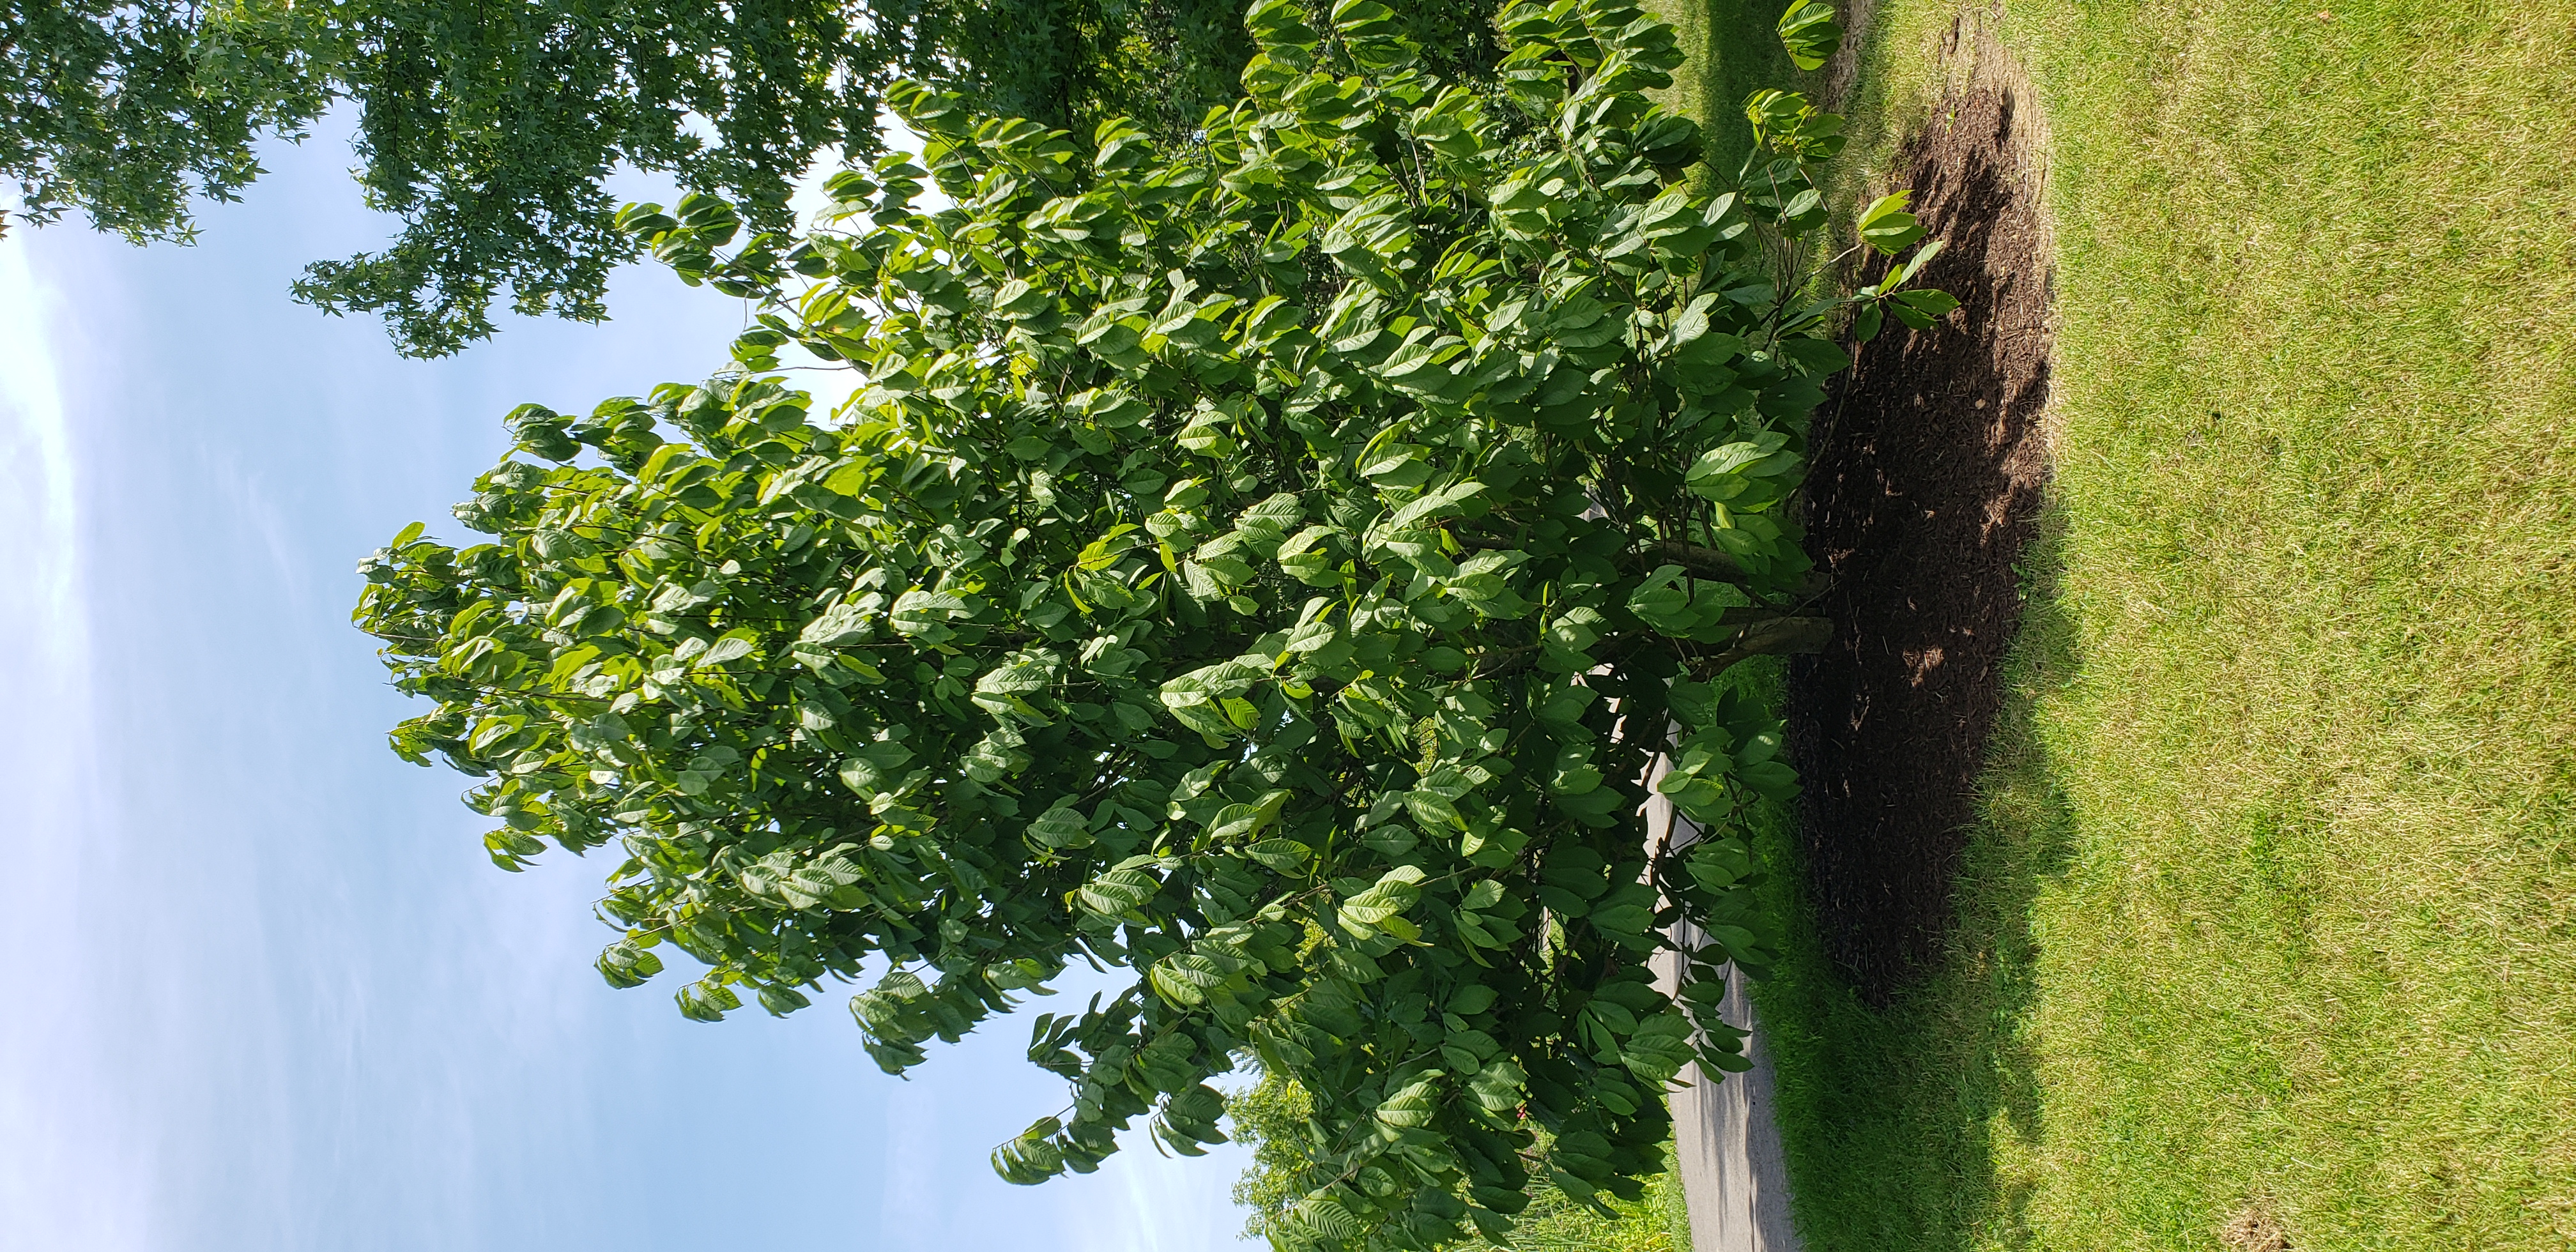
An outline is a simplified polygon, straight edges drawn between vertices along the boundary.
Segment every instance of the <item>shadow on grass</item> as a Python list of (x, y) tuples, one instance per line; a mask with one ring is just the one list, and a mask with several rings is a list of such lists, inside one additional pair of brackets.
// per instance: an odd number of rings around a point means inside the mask
[[(1975, 582), (1961, 612), (1935, 622), (1878, 611), (1869, 643), (1921, 678), (1925, 655), (1948, 658), (1977, 691), (1949, 690), (1906, 719), (1949, 760), (1913, 780), (1941, 798), (1905, 906), (1877, 917), (1881, 952), (1855, 952), (1849, 936), (1873, 923), (1848, 889), (1831, 920), (1815, 908), (1816, 871), (1794, 807), (1774, 807), (1758, 822), (1757, 839), (1791, 937), (1784, 958), (1754, 996), (1778, 1071), (1778, 1116), (1796, 1190), (1797, 1227), (1811, 1252), (1894, 1252), (2028, 1244), (2022, 1216), (2034, 1191), (2026, 1161), (2045, 1134), (2031, 1019), (2040, 995), (2033, 907), (2071, 859), (2073, 819), (2037, 728), (2037, 710), (2079, 672), (2074, 630), (2054, 587), (2063, 541), (2027, 463), (2048, 389), (2046, 344), (2017, 364), (1986, 359), (1994, 336), (1907, 337), (1897, 331), (1874, 347), (1880, 413), (1856, 416), (1842, 431), (1852, 483), (1920, 489), (1931, 512), (1892, 537), (1863, 506), (1845, 531), (1868, 559), (1926, 566), (1924, 576)], [(2045, 249), (2024, 223), (1998, 220), (2026, 191), (2013, 124), (2016, 92), (1985, 101), (1983, 141), (1927, 154), (1910, 141), (1960, 110), (1889, 90), (1889, 47), (1863, 30), (1846, 67), (1855, 149), (1892, 160), (1952, 249), (1929, 279), (1963, 297), (1963, 320), (2024, 323), (2046, 314)], [(1741, 101), (1761, 87), (1796, 88), (1822, 99), (1828, 74), (1796, 72), (1774, 34), (1780, 0), (1666, 0), (1689, 59), (1666, 102), (1703, 120), (1711, 165), (1732, 172), (1752, 143)], [(1779, 701), (1790, 697), (1785, 665), (1738, 667), (1737, 682)], [(1901, 705), (1881, 674), (1840, 693)], [(1863, 188), (1860, 161), (1833, 198), (1854, 203), (1887, 187)], [(1932, 706), (1972, 695), (1982, 708), (1943, 723)], [(1866, 593), (1902, 606), (1910, 590), (1881, 578)], [(1929, 636), (1964, 624), (2001, 626), (1975, 640)], [(1865, 752), (1914, 751), (1904, 733), (1881, 744), (1845, 744)], [(1926, 445), (1918, 423), (1946, 426), (1955, 447)], [(2011, 515), (2009, 542), (1995, 543), (1995, 502)], [(1961, 53), (1958, 28), (1944, 54)]]
[(2043, 572), (2026, 587), (2022, 635), (2004, 669), (2004, 691), (1970, 828), (1955, 871), (1952, 916), (1937, 965), (1896, 989), (1882, 1008), (1866, 1001), (1836, 967), (1803, 896), (1802, 844), (1791, 811), (1769, 812), (1757, 840), (1774, 873), (1775, 904), (1793, 916), (1791, 952), (1754, 995), (1778, 1066), (1779, 1117), (1794, 1179), (1799, 1230), (1812, 1252), (1938, 1250), (2024, 1243), (2021, 1215), (2033, 1184), (1998, 1165), (2028, 1155), (2045, 1133), (2028, 1020), (2038, 998), (2038, 942), (2030, 923), (2036, 899), (2067, 865), (2072, 849), (2072, 818), (2034, 724), (2034, 708), (2078, 671), (2073, 631), (2045, 572), (2057, 569), (2058, 538), (2045, 515), (2023, 568)]
[(1709, 167), (1732, 178), (1752, 146), (1752, 133), (1742, 105), (1757, 90), (1769, 88), (1813, 90), (1821, 76), (1800, 73), (1789, 60), (1775, 30), (1780, 6), (1773, 0), (1651, 0), (1648, 6), (1674, 25), (1678, 41), (1688, 58), (1666, 96), (1667, 105), (1702, 121)]
[[(1878, 98), (1854, 102), (1899, 132), (1882, 136), (1895, 186), (1914, 186), (1925, 224), (1950, 247), (1924, 278), (1961, 298), (1961, 310), (1932, 333), (1892, 332), (1871, 345), (1811, 434), (1810, 545), (1836, 582), (1825, 611), (1839, 623), (1834, 647), (1779, 679), (1807, 797), (1767, 816), (1760, 838), (1778, 905), (1792, 917), (1792, 951), (1755, 997), (1778, 1069), (1778, 1111), (1803, 1239), (1814, 1252), (1888, 1252), (2024, 1245), (2035, 1177), (2024, 1167), (2045, 1135), (2032, 1020), (2040, 995), (2034, 907), (2072, 857), (2074, 819), (2038, 728), (2041, 709), (2079, 673), (2075, 630), (2055, 584), (2065, 543), (2045, 499), (2044, 417), (2050, 389), (2049, 257), (2025, 86), (1995, 49), (1965, 46), (1956, 26), (1942, 57), (1961, 71), (1932, 109), (1895, 120)], [(1864, 46), (1860, 93), (1876, 90), (1884, 47)]]
[[(1921, 128), (1897, 150), (1894, 166), (1926, 228), (1947, 245), (1915, 279), (1953, 294), (1959, 308), (1940, 325), (1917, 332), (1897, 326), (1863, 346), (1810, 428), (1804, 510), (1808, 549), (1831, 584), (1818, 606), (1836, 627), (1822, 653), (1790, 663), (1787, 704), (1790, 751), (1803, 780), (1804, 877), (1814, 918), (1834, 961), (1873, 1004), (1937, 960), (1950, 911), (1950, 890), (2003, 695), (2003, 667), (2022, 617), (2021, 559), (2033, 533), (2047, 473), (2043, 420), (2051, 395), (2048, 253), (2019, 98), (2010, 87), (1981, 82), (1949, 96), (1939, 122)], [(1884, 282), (1888, 260), (1877, 260), (1862, 277)]]

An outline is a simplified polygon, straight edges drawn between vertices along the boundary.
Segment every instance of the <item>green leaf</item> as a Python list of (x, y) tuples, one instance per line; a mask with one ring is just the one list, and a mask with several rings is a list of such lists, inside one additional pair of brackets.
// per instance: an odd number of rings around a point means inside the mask
[(1454, 515), (1463, 503), (1485, 491), (1485, 484), (1471, 480), (1453, 483), (1403, 506), (1385, 524), (1388, 532), (1406, 530), (1421, 524)]
[(1069, 806), (1050, 809), (1030, 824), (1028, 831), (1030, 838), (1051, 849), (1077, 849), (1089, 846), (1093, 842), (1087, 819)]
[(1229, 971), (1213, 958), (1193, 953), (1183, 953), (1158, 962), (1151, 971), (1150, 980), (1157, 995), (1174, 1005), (1185, 1008), (1202, 1004), (1211, 992), (1226, 981)]
[(1836, 22), (1834, 8), (1821, 0), (1793, 0), (1777, 24), (1780, 37), (1794, 64), (1802, 70), (1819, 70), (1839, 49), (1843, 31)]
[(1228, 805), (1219, 811), (1209, 827), (1209, 838), (1220, 843), (1251, 839), (1276, 821), (1282, 806), (1291, 794), (1283, 790), (1275, 790), (1264, 795), (1258, 803)]
[(1284, 1216), (1294, 1228), (1327, 1239), (1347, 1241), (1358, 1237), (1364, 1228), (1339, 1201), (1327, 1195), (1318, 1194), (1302, 1201)]
[(1441, 1076), (1435, 1071), (1395, 1092), (1378, 1105), (1375, 1111), (1376, 1120), (1388, 1126), (1402, 1128), (1419, 1127), (1429, 1125), (1437, 1113), (1440, 1093), (1438, 1081)]
[(1927, 329), (1945, 315), (1958, 307), (1958, 300), (1946, 292), (1927, 289), (1901, 291), (1890, 297), (1886, 307), (1912, 329)]
[(708, 978), (682, 987), (675, 997), (683, 1015), (691, 1020), (706, 1022), (722, 1021), (725, 1013), (740, 1007), (739, 996), (721, 982)]
[(1892, 292), (1901, 288), (1943, 251), (1946, 245), (1945, 241), (1936, 239), (1925, 243), (1903, 262), (1897, 266), (1887, 279), (1879, 286), (1881, 291)]
[(994, 292), (990, 306), (993, 312), (1006, 317), (1024, 320), (1047, 308), (1051, 303), (1046, 292), (1023, 279), (1013, 279), (1004, 283)]
[(1287, 875), (1301, 875), (1313, 850), (1303, 844), (1288, 839), (1263, 839), (1246, 846), (1242, 851), (1245, 856), (1277, 872)]
[(1428, 790), (1414, 790), (1404, 794), (1404, 802), (1415, 820), (1427, 826), (1465, 829), (1466, 822), (1451, 800)]
[(1819, 190), (1809, 187), (1797, 192), (1786, 200), (1779, 211), (1779, 220), (1784, 230), (1795, 234), (1814, 230), (1826, 224), (1829, 214)]
[(1158, 892), (1161, 884), (1137, 869), (1116, 869), (1081, 887), (1077, 893), (1080, 904), (1087, 912), (1110, 917), (1122, 917), (1133, 913)]
[(1852, 329), (1853, 339), (1864, 344), (1875, 338), (1881, 327), (1885, 311), (1881, 304), (1873, 302), (1862, 309), (1855, 318)]
[(1345, 929), (1366, 934), (1396, 920), (1419, 899), (1423, 870), (1415, 865), (1401, 865), (1387, 871), (1374, 884), (1343, 902), (1338, 911), (1338, 918)]
[(1924, 237), (1926, 232), (1912, 213), (1905, 211), (1910, 202), (1911, 191), (1899, 191), (1874, 201), (1859, 217), (1858, 228), (1861, 238), (1882, 254), (1891, 256)]

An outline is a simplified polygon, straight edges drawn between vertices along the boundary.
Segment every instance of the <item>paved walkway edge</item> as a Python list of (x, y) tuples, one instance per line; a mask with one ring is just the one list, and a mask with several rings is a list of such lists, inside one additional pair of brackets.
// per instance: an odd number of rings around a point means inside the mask
[(1731, 968), (1721, 1015), (1731, 1024), (1755, 1030), (1748, 1046), (1754, 1068), (1713, 1083), (1692, 1066), (1689, 1085), (1671, 1096), (1670, 1105), (1675, 1124), (1676, 1160), (1689, 1210), (1693, 1252), (1795, 1252), (1800, 1246), (1790, 1222), (1790, 1189), (1775, 1113), (1776, 1072), (1739, 973)]
[[(1790, 1221), (1790, 1188), (1776, 1117), (1776, 1073), (1740, 971), (1730, 966), (1720, 1016), (1730, 1024), (1753, 1032), (1747, 1046), (1752, 1069), (1712, 1083), (1696, 1064), (1685, 1071), (1687, 1085), (1669, 1096), (1675, 1136), (1675, 1168), (1680, 1172), (1689, 1213), (1693, 1252), (1797, 1252), (1801, 1247)], [(1656, 794), (1645, 807), (1650, 841), (1659, 839), (1677, 820), (1667, 798)], [(1668, 952), (1659, 957), (1660, 982), (1669, 991), (1678, 978), (1678, 961)], [(1675, 938), (1691, 949), (1699, 946), (1700, 934), (1686, 923), (1676, 926)], [(1700, 833), (1684, 818), (1671, 834), (1685, 845)]]

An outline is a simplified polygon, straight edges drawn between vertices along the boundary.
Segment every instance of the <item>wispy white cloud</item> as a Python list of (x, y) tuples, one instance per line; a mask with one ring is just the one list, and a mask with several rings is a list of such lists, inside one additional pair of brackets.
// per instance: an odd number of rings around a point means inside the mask
[(60, 295), (39, 284), (28, 263), (23, 234), (0, 239), (0, 412), (7, 420), (0, 434), (0, 516), (11, 538), (0, 552), (0, 568), (9, 575), (0, 587), (0, 613), (6, 613), (4, 628), (21, 648), (35, 650), (21, 662), (35, 667), (35, 676), (78, 677), (84, 666), (77, 585), (76, 491), (70, 438), (48, 326), (59, 318)]
[(943, 1133), (944, 1121), (934, 1090), (921, 1082), (895, 1085), (887, 1094), (885, 1119), (886, 1149), (877, 1210), (878, 1246), (883, 1252), (941, 1252), (954, 1215), (941, 1185), (940, 1170), (954, 1154)]
[(203, 246), (139, 251), (64, 228), (0, 242), (0, 709), (0, 947), (41, 982), (0, 1013), (0, 1248), (175, 1252), (843, 1246), (1213, 1248), (1239, 1223), (1222, 1199), (1235, 1164), (1161, 1161), (1142, 1145), (1101, 1174), (1030, 1190), (1003, 1185), (984, 1164), (988, 1148), (1063, 1102), (1062, 1083), (1025, 1063), (1019, 1022), (993, 1022), (901, 1084), (876, 1073), (836, 1009), (707, 1027), (679, 1021), (664, 987), (613, 993), (587, 967), (603, 936), (586, 911), (606, 864), (560, 857), (517, 877), (481, 864), (478, 820), (454, 802), (462, 781), (392, 761), (379, 736), (404, 711), (346, 622), (355, 560), (414, 517), (451, 532), (442, 510), (507, 443), (496, 417), (520, 399), (581, 406), (713, 366), (741, 311), (645, 267), (620, 274), (611, 327), (523, 324), (452, 362), (397, 362), (372, 323), (323, 319), (279, 293), (300, 262), (373, 243), (328, 142), (270, 156), (256, 204), (211, 207)]
[[(0, 889), (0, 948), (17, 953), (45, 951), (45, 937), (79, 925), (77, 894), (64, 889), (83, 875), (80, 840), (90, 768), (91, 657), (80, 571), (79, 485), (52, 329), (61, 320), (65, 297), (38, 280), (22, 234), (0, 241), (0, 692), (10, 714), (0, 721), (0, 751), (9, 757), (14, 784), (0, 798), (0, 852), (12, 867)], [(133, 1178), (97, 1169), (117, 1133), (62, 1096), (94, 1082), (95, 1041), (76, 1005), (26, 1006), (0, 1016), (0, 1142), (8, 1143), (17, 1167), (0, 1172), (0, 1246), (113, 1249), (140, 1246), (146, 1226)]]
[(1229, 1144), (1192, 1159), (1160, 1153), (1147, 1134), (1138, 1131), (1122, 1137), (1123, 1150), (1103, 1166), (1102, 1176), (1115, 1187), (1111, 1194), (1095, 1193), (1076, 1211), (1065, 1245), (1071, 1252), (1211, 1252), (1231, 1246), (1244, 1216), (1228, 1199), (1228, 1188), (1249, 1164), (1249, 1154)]

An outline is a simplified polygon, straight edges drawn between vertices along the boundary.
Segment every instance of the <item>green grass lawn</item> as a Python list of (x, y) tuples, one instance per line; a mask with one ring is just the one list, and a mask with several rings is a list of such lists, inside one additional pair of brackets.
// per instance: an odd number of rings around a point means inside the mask
[[(1520, 1252), (1690, 1252), (1688, 1220), (1677, 1175), (1666, 1173), (1651, 1179), (1645, 1197), (1633, 1204), (1612, 1198), (1608, 1201), (1620, 1216), (1614, 1219), (1601, 1217), (1582, 1207), (1551, 1186), (1543, 1184), (1533, 1187), (1530, 1207), (1517, 1216), (1510, 1246)], [(1471, 1241), (1467, 1249), (1491, 1246)]]
[[(1523, 1252), (1690, 1252), (1690, 1223), (1679, 1177), (1668, 1170), (1647, 1180), (1645, 1193), (1634, 1203), (1603, 1194), (1615, 1215), (1607, 1218), (1580, 1204), (1546, 1181), (1533, 1181), (1528, 1207), (1517, 1215), (1509, 1246)], [(1310, 1112), (1310, 1101), (1294, 1084), (1272, 1077), (1229, 1094), (1230, 1134), (1253, 1151), (1256, 1163), (1238, 1181), (1232, 1197), (1249, 1211), (1245, 1237), (1258, 1239), (1259, 1214), (1274, 1213), (1299, 1192), (1291, 1190), (1294, 1174), (1309, 1163), (1298, 1128)], [(1473, 1238), (1448, 1246), (1451, 1252), (1471, 1252), (1496, 1246), (1482, 1239)]]
[[(2576, 1237), (2576, 365), (2576, 10), (2478, 1), (2016, 0), (1977, 8), (2030, 73), (2048, 115), (2059, 261), (2055, 475), (2039, 548), (2026, 563), (2028, 615), (1958, 898), (1948, 963), (1888, 1010), (1862, 1008), (1806, 948), (1758, 998), (1775, 1037), (1802, 1226), (1813, 1249), (2220, 1248), (2223, 1223), (2264, 1208), (2299, 1249), (2565, 1249)], [(1956, 0), (1883, 0), (1860, 62), (1852, 160), (1863, 172), (1930, 110)], [(1775, 69), (1754, 58), (1702, 69), (1681, 94), (1715, 112)], [(1767, 45), (1769, 17), (1719, 0), (1696, 30), (1706, 46)]]

